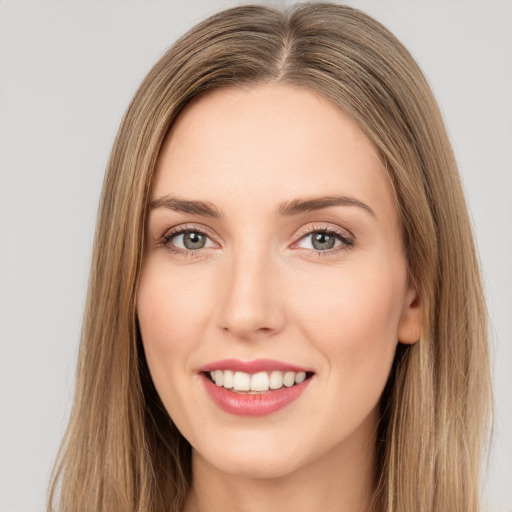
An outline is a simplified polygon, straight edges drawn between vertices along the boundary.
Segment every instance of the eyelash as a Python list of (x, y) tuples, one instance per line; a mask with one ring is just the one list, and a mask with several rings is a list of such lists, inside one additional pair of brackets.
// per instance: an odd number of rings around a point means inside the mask
[[(313, 226), (298, 233), (298, 240), (294, 245), (306, 237), (316, 233), (320, 233), (334, 236), (342, 243), (338, 247), (326, 250), (304, 249), (308, 256), (320, 257), (331, 256), (341, 251), (350, 249), (355, 244), (355, 239), (338, 230), (335, 228), (323, 226)], [(189, 233), (195, 233), (211, 239), (207, 232), (194, 226), (185, 226), (169, 231), (163, 235), (159, 245), (166, 247), (172, 253), (182, 257), (192, 257), (198, 254), (204, 248), (198, 249), (181, 249), (173, 246), (171, 242), (175, 237)]]

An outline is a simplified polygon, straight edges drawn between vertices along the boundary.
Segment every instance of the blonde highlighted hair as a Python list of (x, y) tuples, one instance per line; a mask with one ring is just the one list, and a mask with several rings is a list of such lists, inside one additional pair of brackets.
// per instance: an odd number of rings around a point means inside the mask
[(486, 311), (473, 237), (456, 164), (439, 110), (421, 70), (406, 49), (387, 29), (365, 14), (347, 6), (316, 2), (282, 10), (256, 5), (228, 9), (200, 23), (174, 44), (151, 70), (136, 93), (121, 124), (107, 168), (100, 205), (78, 365), (75, 398), (69, 425), (54, 471), (47, 510), (114, 512), (181, 511), (191, 480), (191, 448), (172, 423), (153, 386), (144, 357), (136, 318), (136, 295), (144, 248), (144, 235), (152, 178), (160, 148), (174, 120), (193, 98), (218, 88), (248, 86), (265, 82), (278, 82), (305, 88), (324, 96), (350, 116), (380, 151), (394, 188), (409, 272), (420, 293), (425, 323), (421, 340), (412, 346), (399, 345), (391, 374), (381, 400), (381, 417), (377, 441), (378, 479), (374, 502), (374, 510), (392, 512), (478, 512), (481, 457), (488, 433), (491, 404)]

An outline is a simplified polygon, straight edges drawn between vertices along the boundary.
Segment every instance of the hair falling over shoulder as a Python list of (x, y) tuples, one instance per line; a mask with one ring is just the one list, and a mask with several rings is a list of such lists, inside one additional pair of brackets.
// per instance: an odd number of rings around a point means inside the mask
[(48, 511), (143, 512), (180, 511), (188, 492), (191, 475), (191, 448), (168, 417), (152, 383), (141, 345), (136, 313), (137, 288), (144, 250), (144, 232), (153, 173), (162, 142), (180, 111), (194, 98), (219, 87), (244, 87), (263, 82), (281, 82), (314, 91), (348, 113), (380, 151), (392, 183), (400, 218), (409, 275), (420, 292), (425, 329), (419, 342), (410, 346), (399, 345), (388, 384), (381, 399), (381, 417), (377, 441), (378, 483), (374, 501), (375, 512), (479, 512), (480, 467), (490, 429), (491, 397), (486, 311), (475, 245), (457, 167), (436, 101), (418, 65), (398, 40), (378, 22), (354, 8), (328, 3), (305, 3), (284, 10), (252, 5), (228, 9), (197, 25), (173, 45), (145, 77), (123, 118), (106, 171), (96, 230), (86, 309), (83, 323), (74, 401), (68, 428), (56, 465), (49, 494)]

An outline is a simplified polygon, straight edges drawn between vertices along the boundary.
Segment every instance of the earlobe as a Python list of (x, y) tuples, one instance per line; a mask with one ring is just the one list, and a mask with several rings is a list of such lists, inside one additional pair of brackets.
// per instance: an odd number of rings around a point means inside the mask
[(419, 341), (422, 332), (423, 316), (422, 306), (419, 294), (415, 286), (411, 283), (407, 291), (401, 316), (398, 328), (398, 342), (405, 344), (413, 344)]

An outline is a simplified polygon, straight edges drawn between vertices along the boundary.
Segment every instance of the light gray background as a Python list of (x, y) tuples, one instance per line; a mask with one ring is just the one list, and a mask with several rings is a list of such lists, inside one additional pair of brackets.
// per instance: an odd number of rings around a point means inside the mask
[[(173, 40), (200, 19), (219, 9), (237, 4), (232, 1), (204, 0), (184, 3), (167, 1), (112, 1), (64, 2), (0, 0), (0, 318), (0, 512), (42, 512), (48, 478), (70, 407), (79, 334), (98, 197), (106, 161), (121, 117), (142, 77)], [(400, 37), (422, 65), (439, 99), (460, 165), (479, 243), (493, 325), (496, 408), (495, 438), (486, 488), (490, 512), (512, 512), (512, 264), (512, 4), (510, 0), (450, 1), (379, 0), (349, 2), (375, 16)]]

